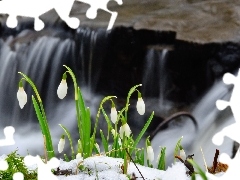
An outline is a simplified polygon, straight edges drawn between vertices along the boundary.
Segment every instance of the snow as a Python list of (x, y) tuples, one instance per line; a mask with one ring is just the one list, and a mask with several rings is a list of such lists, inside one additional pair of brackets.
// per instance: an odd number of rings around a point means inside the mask
[[(67, 169), (71, 169), (73, 173), (77, 173), (77, 165), (83, 165), (85, 170), (79, 171), (76, 175), (66, 176), (62, 175), (57, 177), (60, 180), (75, 180), (79, 179), (94, 180), (98, 177), (98, 179), (110, 180), (114, 179), (123, 180), (128, 180), (128, 177), (122, 173), (122, 169), (120, 168), (124, 165), (123, 159), (118, 158), (114, 158), (103, 156), (95, 156), (84, 159), (86, 160), (73, 160), (69, 162), (62, 161), (61, 159), (59, 168), (63, 170)], [(156, 180), (158, 179), (167, 180), (171, 179), (172, 180), (176, 179), (181, 180), (191, 180), (186, 174), (186, 168), (183, 163), (177, 162), (165, 171), (147, 167), (137, 164), (139, 171), (137, 169), (133, 162), (129, 162), (127, 173), (130, 177), (134, 173), (137, 179), (142, 179), (141, 174), (140, 176), (139, 170), (144, 178), (150, 180)]]

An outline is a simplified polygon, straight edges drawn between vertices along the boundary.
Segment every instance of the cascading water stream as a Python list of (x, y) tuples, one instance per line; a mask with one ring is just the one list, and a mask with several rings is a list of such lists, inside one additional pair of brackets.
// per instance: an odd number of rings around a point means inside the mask
[[(20, 109), (16, 96), (18, 88), (18, 83), (22, 76), (17, 73), (22, 71), (33, 80), (37, 87), (42, 98), (48, 119), (51, 133), (53, 134), (53, 142), (56, 147), (59, 139), (63, 131), (57, 124), (64, 124), (70, 131), (75, 132), (77, 126), (73, 90), (73, 84), (69, 75), (68, 82), (69, 89), (67, 97), (63, 100), (58, 99), (56, 91), (62, 77), (62, 73), (66, 70), (63, 66), (64, 64), (70, 66), (76, 74), (78, 80), (86, 102), (93, 112), (91, 113), (95, 115), (100, 101), (99, 97), (93, 95), (89, 90), (92, 84), (97, 84), (96, 72), (92, 72), (92, 67), (95, 61), (93, 52), (96, 42), (106, 35), (101, 31), (99, 35), (97, 31), (91, 32), (88, 28), (78, 32), (78, 36), (82, 40), (79, 42), (72, 38), (71, 34), (67, 34), (65, 38), (61, 38), (61, 34), (57, 34), (43, 35), (33, 39), (29, 38), (32, 32), (28, 30), (23, 31), (15, 37), (10, 36), (4, 40), (0, 38), (0, 81), (1, 85), (0, 92), (0, 96), (1, 100), (0, 105), (0, 126), (2, 130), (7, 125), (12, 125), (16, 128), (15, 138), (16, 144), (13, 146), (5, 147), (0, 149), (0, 154), (8, 153), (17, 149), (19, 154), (27, 154), (27, 152), (42, 154), (43, 150), (43, 141), (41, 133), (33, 107), (30, 96), (35, 95), (29, 84), (24, 82), (24, 86), (28, 96), (28, 101), (24, 108)], [(85, 58), (75, 55), (86, 46), (86, 42), (90, 42), (90, 47), (81, 54)], [(82, 73), (81, 69), (88, 69), (88, 72)], [(76, 65), (80, 62), (84, 62), (81, 67)], [(0, 136), (3, 137), (3, 133), (0, 131)], [(86, 79), (86, 84), (81, 80)], [(22, 42), (23, 38), (26, 42)], [(77, 136), (76, 132), (73, 136)]]
[(182, 135), (183, 137), (182, 144), (185, 151), (187, 155), (194, 154), (194, 159), (200, 166), (204, 168), (204, 164), (202, 154), (200, 148), (202, 147), (204, 155), (206, 159), (208, 166), (212, 165), (214, 154), (216, 149), (218, 149), (222, 152), (228, 153), (230, 156), (232, 153), (232, 149), (233, 141), (226, 138), (222, 146), (217, 146), (212, 143), (212, 139), (213, 135), (220, 131), (224, 127), (234, 122), (234, 120), (230, 108), (223, 111), (219, 111), (216, 107), (215, 102), (219, 99), (224, 99), (229, 100), (231, 92), (226, 85), (222, 82), (216, 82), (214, 86), (203, 97), (195, 106), (192, 111), (193, 116), (195, 117), (199, 126), (199, 130), (197, 131), (195, 130), (194, 125), (187, 120), (181, 124), (181, 127), (171, 127), (158, 133), (154, 138), (152, 142), (153, 147), (158, 154), (159, 150), (159, 146), (163, 147), (167, 147), (166, 159), (169, 166), (173, 161), (174, 149), (177, 142)]
[(145, 59), (145, 65), (144, 63), (145, 70), (143, 76), (142, 85), (143, 97), (148, 97), (152, 103), (153, 101), (157, 108), (153, 110), (155, 111), (162, 116), (167, 116), (167, 113), (171, 107), (166, 98), (167, 83), (168, 74), (166, 71), (166, 65), (167, 55), (169, 50), (166, 48), (161, 49), (153, 47), (150, 47), (147, 52)]

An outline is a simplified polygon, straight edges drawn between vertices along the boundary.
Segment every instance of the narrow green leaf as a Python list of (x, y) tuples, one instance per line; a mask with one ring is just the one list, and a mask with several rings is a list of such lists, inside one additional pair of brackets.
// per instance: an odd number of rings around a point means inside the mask
[[(133, 147), (132, 145), (133, 149), (135, 149), (142, 138), (147, 129), (150, 124), (152, 120), (154, 115), (154, 110), (151, 115), (141, 131), (138, 136), (134, 142)], [(130, 152), (131, 155), (132, 151), (132, 149)]]
[(204, 171), (201, 169), (199, 165), (195, 163), (196, 162), (191, 159), (188, 159), (188, 162), (194, 166), (198, 171), (199, 175), (201, 176), (203, 180), (208, 180), (206, 175)]
[(166, 147), (162, 147), (164, 148), (161, 148), (159, 161), (158, 164), (158, 169), (161, 170), (165, 170), (166, 158), (165, 153), (166, 155)]
[(40, 127), (41, 130), (43, 135), (45, 136), (46, 140), (46, 147), (48, 155), (48, 157), (49, 159), (55, 156), (54, 151), (52, 144), (51, 136), (49, 130), (48, 123), (47, 125), (46, 121), (42, 115), (42, 114), (40, 110), (39, 106), (35, 98), (33, 97), (35, 96), (32, 96), (32, 100), (34, 107)]
[(178, 155), (179, 149), (180, 151), (181, 143), (181, 142), (183, 138), (183, 135), (178, 141), (176, 144), (174, 152), (174, 162), (176, 162), (175, 156)]
[(106, 154), (109, 150), (108, 149), (108, 143), (104, 135), (102, 130), (100, 130), (100, 134), (101, 136), (102, 142), (104, 149), (104, 150)]

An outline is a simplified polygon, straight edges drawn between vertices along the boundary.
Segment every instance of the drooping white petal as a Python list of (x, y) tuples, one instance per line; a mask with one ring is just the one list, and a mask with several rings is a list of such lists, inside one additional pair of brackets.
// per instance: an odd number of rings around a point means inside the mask
[(60, 154), (63, 150), (65, 145), (65, 140), (66, 139), (62, 138), (59, 140), (58, 147), (58, 151)]
[(186, 159), (186, 155), (184, 150), (182, 148), (180, 151), (180, 155), (181, 159), (185, 161)]
[(110, 117), (112, 122), (115, 124), (117, 120), (117, 111), (115, 107), (112, 107), (111, 110)]
[(145, 104), (142, 98), (138, 98), (137, 104), (136, 107), (139, 114), (142, 115), (145, 113)]
[(23, 108), (27, 102), (27, 96), (26, 92), (25, 92), (23, 87), (19, 87), (17, 94), (17, 100), (18, 98), (20, 108), (23, 109)]
[(154, 152), (152, 146), (148, 146), (147, 149), (147, 159), (151, 162), (153, 162), (154, 158)]
[(123, 134), (125, 133), (125, 136), (128, 137), (130, 136), (131, 132), (131, 130), (128, 124), (126, 123), (120, 127), (119, 133), (121, 138), (123, 138)]
[(64, 79), (62, 79), (61, 83), (59, 85), (57, 90), (57, 94), (60, 99), (62, 99), (66, 96), (68, 87), (67, 84), (66, 80)]
[(83, 160), (82, 154), (80, 153), (79, 152), (76, 156), (76, 159), (81, 160)]

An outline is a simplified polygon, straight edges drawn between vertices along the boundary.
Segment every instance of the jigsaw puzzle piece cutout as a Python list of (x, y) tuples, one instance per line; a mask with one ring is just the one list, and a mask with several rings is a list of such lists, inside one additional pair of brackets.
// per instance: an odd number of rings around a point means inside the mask
[(221, 145), (222, 144), (224, 140), (224, 136), (228, 137), (239, 143), (240, 143), (240, 132), (239, 134), (240, 126), (240, 113), (239, 109), (240, 99), (240, 69), (237, 76), (235, 76), (230, 73), (225, 73), (223, 77), (223, 82), (226, 84), (234, 84), (234, 86), (231, 97), (229, 101), (219, 100), (216, 101), (216, 106), (219, 110), (223, 110), (224, 109), (228, 106), (230, 106), (231, 109), (235, 120), (236, 122), (231, 125), (227, 126), (213, 136), (212, 141), (213, 143), (217, 145)]
[(15, 132), (15, 131), (14, 127), (10, 126), (6, 126), (8, 127), (5, 127), (3, 131), (5, 136), (5, 139), (0, 139), (0, 147), (3, 146), (5, 146), (14, 145), (15, 143), (13, 136)]
[(78, 18), (74, 17), (70, 17), (70, 13), (72, 9), (73, 5), (75, 1), (76, 0), (58, 0), (58, 1), (55, 5), (55, 9), (61, 19), (67, 23), (67, 25), (73, 29), (74, 29), (78, 28), (80, 24), (80, 20)]
[(224, 136), (228, 137), (233, 140), (239, 143), (240, 143), (240, 134), (239, 129), (240, 131), (240, 127), (239, 123), (234, 123), (232, 124), (228, 126), (227, 126), (213, 136), (212, 141), (214, 144), (219, 146), (223, 143), (224, 139)]
[[(109, 1), (110, 0), (77, 0), (77, 1), (85, 3), (90, 5), (91, 7), (87, 10), (86, 15), (89, 19), (95, 19), (97, 17), (97, 13), (98, 9), (104, 10), (105, 11), (111, 14), (110, 20), (108, 25), (107, 30), (111, 30), (116, 20), (118, 13), (113, 11), (110, 11), (107, 6), (107, 5)], [(123, 3), (122, 0), (114, 0), (120, 5), (124, 4)]]
[[(232, 94), (229, 102), (222, 100), (220, 100), (216, 101), (216, 105), (219, 110), (223, 110), (224, 109), (228, 106), (230, 106), (236, 123), (234, 123), (224, 128), (219, 132), (214, 135), (212, 139), (212, 142), (217, 145), (221, 145), (223, 143), (225, 135), (227, 137), (228, 137), (237, 142), (240, 143), (240, 132), (239, 134), (240, 126), (240, 113), (239, 109), (240, 101), (240, 69), (237, 76), (235, 76), (230, 73), (226, 73), (223, 77), (223, 82), (226, 84), (234, 84), (234, 86)], [(221, 154), (219, 160), (223, 163), (228, 164), (228, 170), (221, 177), (217, 177), (211, 174), (207, 173), (206, 174), (208, 178), (212, 180), (216, 179), (222, 179), (226, 180), (231, 179), (238, 179), (240, 176), (239, 166), (240, 162), (240, 153), (239, 148), (234, 158), (232, 160), (228, 154), (224, 153)]]
[(71, 28), (75, 28), (75, 29), (79, 26), (80, 22), (77, 18), (72, 17), (69, 17), (70, 12), (72, 8), (74, 1), (75, 0), (50, 0), (52, 1), (46, 0), (2, 0), (4, 1), (0, 1), (0, 14), (8, 14), (9, 16), (6, 22), (7, 26), (11, 28), (13, 28), (17, 27), (18, 23), (17, 16), (22, 16), (27, 17), (34, 18), (34, 29), (38, 31), (43, 29), (44, 27), (44, 23), (39, 17), (48, 11), (54, 8), (62, 20), (64, 20)]
[(240, 113), (239, 109), (240, 101), (240, 70), (239, 71), (236, 77), (233, 75), (229, 73), (226, 73), (223, 78), (223, 81), (226, 83), (230, 84), (234, 84), (234, 89), (233, 89), (231, 97), (229, 103), (230, 101), (230, 104), (233, 114), (234, 117), (236, 122), (240, 123)]
[(47, 163), (46, 165), (38, 155), (34, 157), (34, 156), (29, 155), (24, 158), (24, 162), (26, 166), (31, 166), (36, 164), (38, 167), (38, 180), (46, 180), (44, 179), (58, 180), (57, 176), (54, 175), (51, 171), (51, 170), (56, 168), (59, 167), (60, 163), (60, 161), (56, 158), (54, 157), (50, 159)]
[(215, 175), (208, 173), (206, 173), (206, 177), (207, 176), (209, 180), (238, 180), (240, 176), (239, 166), (240, 162), (240, 156), (239, 149), (233, 159), (230, 158), (228, 154), (224, 153), (221, 154), (219, 160), (221, 162), (225, 164), (228, 164), (228, 168), (226, 172), (222, 175), (220, 177), (216, 177)]
[(13, 180), (24, 180), (24, 175), (20, 172), (16, 172), (18, 173), (14, 173), (13, 176)]
[(16, 0), (4, 0), (0, 2), (0, 13), (4, 14), (8, 14), (9, 16), (6, 22), (7, 26), (11, 28), (16, 28), (18, 23), (17, 16), (22, 16), (27, 17), (34, 18), (34, 27), (36, 31), (40, 30), (44, 28), (44, 22), (38, 18), (38, 17), (48, 11), (54, 7), (54, 3), (56, 0), (49, 1), (45, 0), (39, 1), (41, 0), (20, 0), (22, 1)]
[[(2, 171), (6, 171), (8, 168), (9, 167), (7, 161), (5, 160), (0, 160), (0, 170)], [(13, 176), (13, 180), (24, 180), (24, 175), (20, 172), (16, 172), (18, 173), (14, 173)]]
[(0, 170), (3, 171), (7, 170), (8, 168), (8, 164), (6, 160), (0, 160)]

